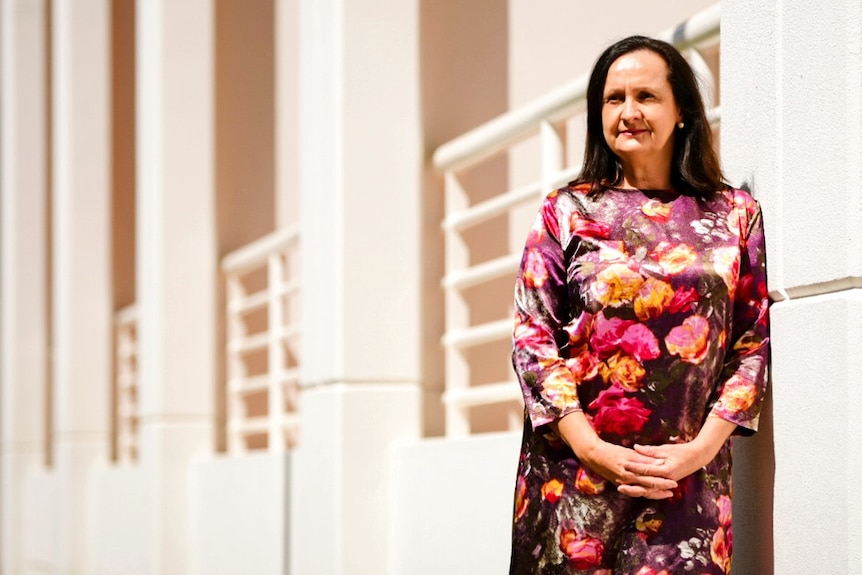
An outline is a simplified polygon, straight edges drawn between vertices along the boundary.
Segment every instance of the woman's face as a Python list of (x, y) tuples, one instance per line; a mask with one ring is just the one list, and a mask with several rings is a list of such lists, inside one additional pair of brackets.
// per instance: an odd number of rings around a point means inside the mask
[(673, 152), (673, 141), (676, 124), (682, 120), (681, 113), (675, 101), (671, 86), (667, 79), (668, 69), (663, 57), (649, 50), (639, 50), (622, 55), (613, 62), (608, 72), (603, 93), (602, 116), (604, 136), (609, 147), (624, 163), (657, 162), (666, 162), (669, 170)]

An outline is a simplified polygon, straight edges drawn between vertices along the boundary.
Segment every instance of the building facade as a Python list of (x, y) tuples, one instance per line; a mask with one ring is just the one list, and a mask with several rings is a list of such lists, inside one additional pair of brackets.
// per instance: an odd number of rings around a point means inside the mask
[(803, 0), (670, 0), (660, 5), (624, 0), (610, 5), (538, 0), (0, 0), (0, 559), (1, 575), (268, 575), (493, 574), (505, 572), (522, 409), (509, 364), (513, 275), (529, 223), (543, 194), (575, 175), (582, 152), (584, 78), (601, 47), (629, 33), (652, 34), (677, 43), (700, 73), (729, 181), (749, 189), (763, 206), (770, 260), (774, 387), (757, 435), (735, 443), (734, 574), (862, 573), (862, 511), (854, 482), (862, 467), (855, 440), (862, 437), (862, 7), (857, 0), (812, 4)]

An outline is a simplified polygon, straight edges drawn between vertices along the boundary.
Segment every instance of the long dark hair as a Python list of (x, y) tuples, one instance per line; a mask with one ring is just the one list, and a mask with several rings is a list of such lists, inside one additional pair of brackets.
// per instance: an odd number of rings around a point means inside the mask
[(668, 79), (675, 100), (681, 112), (685, 128), (676, 128), (671, 169), (671, 184), (677, 191), (693, 196), (705, 198), (720, 190), (728, 187), (722, 174), (719, 161), (712, 145), (713, 138), (695, 75), (691, 67), (678, 50), (669, 43), (643, 36), (630, 36), (611, 45), (600, 55), (593, 68), (587, 88), (587, 133), (584, 160), (581, 173), (575, 183), (590, 183), (592, 192), (596, 192), (604, 185), (619, 185), (623, 180), (623, 170), (618, 158), (611, 150), (605, 140), (602, 121), (603, 94), (609, 69), (617, 59), (625, 54), (641, 50), (649, 50), (662, 57), (668, 68)]

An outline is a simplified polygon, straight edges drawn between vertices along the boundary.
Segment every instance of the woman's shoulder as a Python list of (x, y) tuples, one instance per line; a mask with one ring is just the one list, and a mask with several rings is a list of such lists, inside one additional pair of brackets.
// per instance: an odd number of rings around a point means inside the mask
[(730, 186), (718, 193), (727, 201), (736, 207), (753, 208), (759, 205), (758, 201), (752, 196), (750, 192), (744, 189)]

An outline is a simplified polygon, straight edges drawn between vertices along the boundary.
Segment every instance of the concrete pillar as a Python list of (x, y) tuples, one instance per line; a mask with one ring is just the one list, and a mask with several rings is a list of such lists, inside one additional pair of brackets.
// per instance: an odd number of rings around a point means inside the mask
[(2, 68), (0, 123), (2, 134), (0, 166), (0, 219), (0, 359), (0, 475), (2, 479), (0, 500), (0, 573), (24, 573), (29, 551), (25, 528), (28, 511), (23, 495), (28, 478), (45, 467), (48, 368), (47, 213), (46, 176), (47, 148), (46, 119), (47, 104), (46, 83), (46, 8), (44, 0), (4, 0), (0, 8)]
[(275, 1), (275, 192), (275, 228), (282, 228), (299, 222), (299, 182), (298, 178), (299, 160), (299, 24), (299, 2)]
[(53, 0), (52, 7), (53, 220), (53, 306), (55, 451), (58, 480), (58, 573), (87, 572), (91, 545), (88, 505), (88, 473), (92, 466), (108, 458), (109, 409), (111, 362), (111, 328), (109, 112), (110, 18), (108, 0)]
[(763, 205), (769, 253), (770, 289), (779, 302), (773, 306), (773, 427), (765, 438), (738, 442), (734, 540), (735, 544), (734, 572), (747, 573), (790, 573), (808, 570), (814, 556), (820, 572), (862, 574), (862, 513), (855, 481), (862, 467), (858, 446), (862, 433), (862, 191), (862, 6), (855, 0), (838, 1), (815, 6), (803, 0), (771, 0), (763, 2), (722, 1), (722, 156), (728, 177), (736, 184), (747, 184)]
[(359, 3), (342, 0), (300, 0), (300, 183), (303, 334), (301, 358), (303, 385), (300, 445), (295, 455), (291, 485), (291, 573), (375, 574), (386, 573), (389, 541), (389, 448), (393, 441), (419, 434), (420, 319), (420, 192), (423, 160), (420, 135), (418, 0), (375, 0)]
[(190, 460), (211, 449), (215, 376), (215, 283), (217, 279), (213, 171), (214, 108), (213, 103), (213, 0), (150, 0), (137, 3), (137, 256), (138, 268), (136, 288), (139, 310), (140, 464), (148, 475), (150, 517), (148, 549), (151, 574), (166, 575), (194, 573), (194, 553), (190, 546), (189, 487)]

